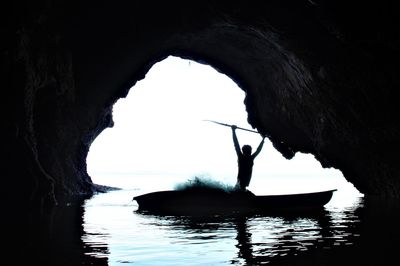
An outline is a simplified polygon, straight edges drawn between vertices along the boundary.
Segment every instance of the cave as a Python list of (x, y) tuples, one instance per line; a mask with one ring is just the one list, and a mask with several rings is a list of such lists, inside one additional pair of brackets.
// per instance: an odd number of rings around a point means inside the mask
[(325, 167), (333, 167), (342, 171), (345, 178), (367, 197), (397, 202), (400, 196), (399, 166), (397, 159), (399, 128), (396, 91), (400, 82), (397, 70), (400, 55), (398, 17), (389, 2), (353, 4), (331, 1), (271, 1), (257, 2), (193, 1), (185, 3), (174, 1), (79, 2), (19, 1), (4, 5), (1, 30), (2, 38), (1, 49), (2, 111), (5, 116), (1, 132), (3, 140), (1, 158), (3, 187), (7, 188), (3, 195), (11, 210), (18, 206), (52, 206), (67, 203), (72, 198), (89, 196), (106, 188), (93, 183), (86, 170), (86, 158), (91, 144), (104, 129), (113, 126), (112, 111), (113, 104), (127, 93), (136, 82), (142, 79), (153, 65), (171, 55), (210, 65), (236, 82), (246, 93), (245, 101), (249, 123), (273, 142), (275, 148), (288, 160), (298, 152), (311, 153)]
[[(400, 195), (400, 167), (396, 158), (400, 147), (397, 90), (400, 84), (397, 65), (400, 58), (399, 17), (391, 1), (353, 3), (325, 0), (241, 2), (221, 1), (121, 1), (117, 2), (95, 1), (26, 1), (22, 0), (3, 3), (0, 29), (2, 38), (0, 46), (3, 120), (1, 133), (2, 141), (1, 163), (3, 191), (7, 226), (16, 226), (25, 237), (29, 231), (25, 227), (27, 222), (38, 232), (30, 231), (32, 239), (41, 238), (39, 232), (46, 231), (41, 221), (62, 220), (62, 212), (75, 199), (85, 198), (109, 188), (94, 184), (87, 172), (86, 159), (91, 144), (104, 129), (113, 126), (112, 107), (117, 100), (126, 96), (130, 88), (143, 78), (154, 64), (172, 55), (209, 65), (234, 80), (246, 94), (245, 102), (249, 121), (253, 128), (268, 136), (274, 146), (286, 158), (291, 160), (297, 152), (310, 153), (325, 167), (335, 167), (368, 199), (374, 200), (379, 208), (398, 203)], [(81, 241), (70, 236), (72, 228), (80, 230), (81, 218), (69, 222), (77, 225), (56, 227), (62, 243)], [(43, 207), (54, 211), (49, 215), (43, 215)], [(15, 239), (16, 231), (9, 231)]]

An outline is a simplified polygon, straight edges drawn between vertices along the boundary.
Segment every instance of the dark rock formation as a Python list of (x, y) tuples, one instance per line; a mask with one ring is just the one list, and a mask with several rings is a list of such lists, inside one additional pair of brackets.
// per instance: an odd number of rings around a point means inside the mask
[(343, 1), (251, 1), (233, 3), (229, 1), (189, 1), (185, 2), (165, 1), (25, 1), (2, 6), (0, 30), (2, 38), (0, 46), (3, 120), (2, 127), (2, 183), (8, 192), (4, 194), (8, 200), (34, 203), (55, 203), (76, 195), (89, 195), (96, 190), (86, 170), (86, 156), (91, 143), (103, 129), (112, 125), (112, 106), (120, 97), (124, 97), (131, 86), (141, 79), (153, 64), (172, 54), (208, 64), (229, 76), (247, 93), (246, 102), (250, 123), (261, 132), (267, 134), (279, 151), (287, 158), (292, 158), (297, 151), (312, 153), (326, 167), (339, 168), (348, 180), (368, 196), (396, 199), (400, 197), (400, 166), (397, 162), (400, 123), (396, 113), (398, 99), (394, 96), (400, 82), (397, 64), (399, 60), (399, 40), (398, 15), (389, 2), (353, 4)]

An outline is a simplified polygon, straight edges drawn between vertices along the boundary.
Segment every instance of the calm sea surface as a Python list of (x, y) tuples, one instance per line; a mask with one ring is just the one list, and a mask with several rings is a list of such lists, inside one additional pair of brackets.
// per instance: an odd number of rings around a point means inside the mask
[[(146, 178), (147, 183), (136, 182), (137, 185), (128, 185), (121, 180), (121, 185), (124, 189), (96, 195), (84, 202), (83, 225), (83, 233), (81, 237), (85, 247), (85, 256), (106, 259), (108, 265), (257, 265), (278, 263), (287, 259), (294, 261), (309, 254), (328, 254), (333, 250), (348, 251), (360, 247), (364, 226), (359, 211), (364, 208), (363, 196), (348, 183), (340, 184), (332, 199), (325, 207), (324, 211), (315, 215), (308, 215), (287, 217), (275, 216), (206, 217), (202, 218), (147, 215), (137, 212), (137, 203), (131, 199), (138, 195), (157, 190), (166, 189), (171, 185), (159, 178)], [(278, 194), (277, 190), (272, 189), (273, 183), (269, 183), (264, 193), (262, 189), (254, 189), (255, 194)], [(290, 192), (287, 187), (281, 189), (281, 193)], [(302, 192), (307, 192), (305, 187)], [(296, 187), (296, 183), (290, 183)]]

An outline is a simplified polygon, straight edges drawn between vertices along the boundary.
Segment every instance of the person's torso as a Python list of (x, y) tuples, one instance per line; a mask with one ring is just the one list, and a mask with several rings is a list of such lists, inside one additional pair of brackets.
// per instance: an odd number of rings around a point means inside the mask
[(248, 156), (241, 154), (240, 156), (239, 154), (238, 161), (239, 169), (239, 173), (246, 174), (251, 174), (252, 168), (254, 163), (254, 159), (250, 156)]

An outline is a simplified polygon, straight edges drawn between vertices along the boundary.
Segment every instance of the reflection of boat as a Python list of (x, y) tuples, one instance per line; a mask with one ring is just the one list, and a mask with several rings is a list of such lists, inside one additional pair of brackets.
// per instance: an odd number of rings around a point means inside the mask
[(186, 190), (176, 190), (154, 192), (134, 197), (139, 206), (139, 210), (149, 211), (166, 214), (190, 214), (243, 212), (285, 212), (306, 211), (321, 210), (325, 204), (329, 202), (335, 190), (330, 190), (318, 192), (297, 194), (257, 196), (250, 192), (226, 192), (221, 190), (207, 189), (190, 189)]

